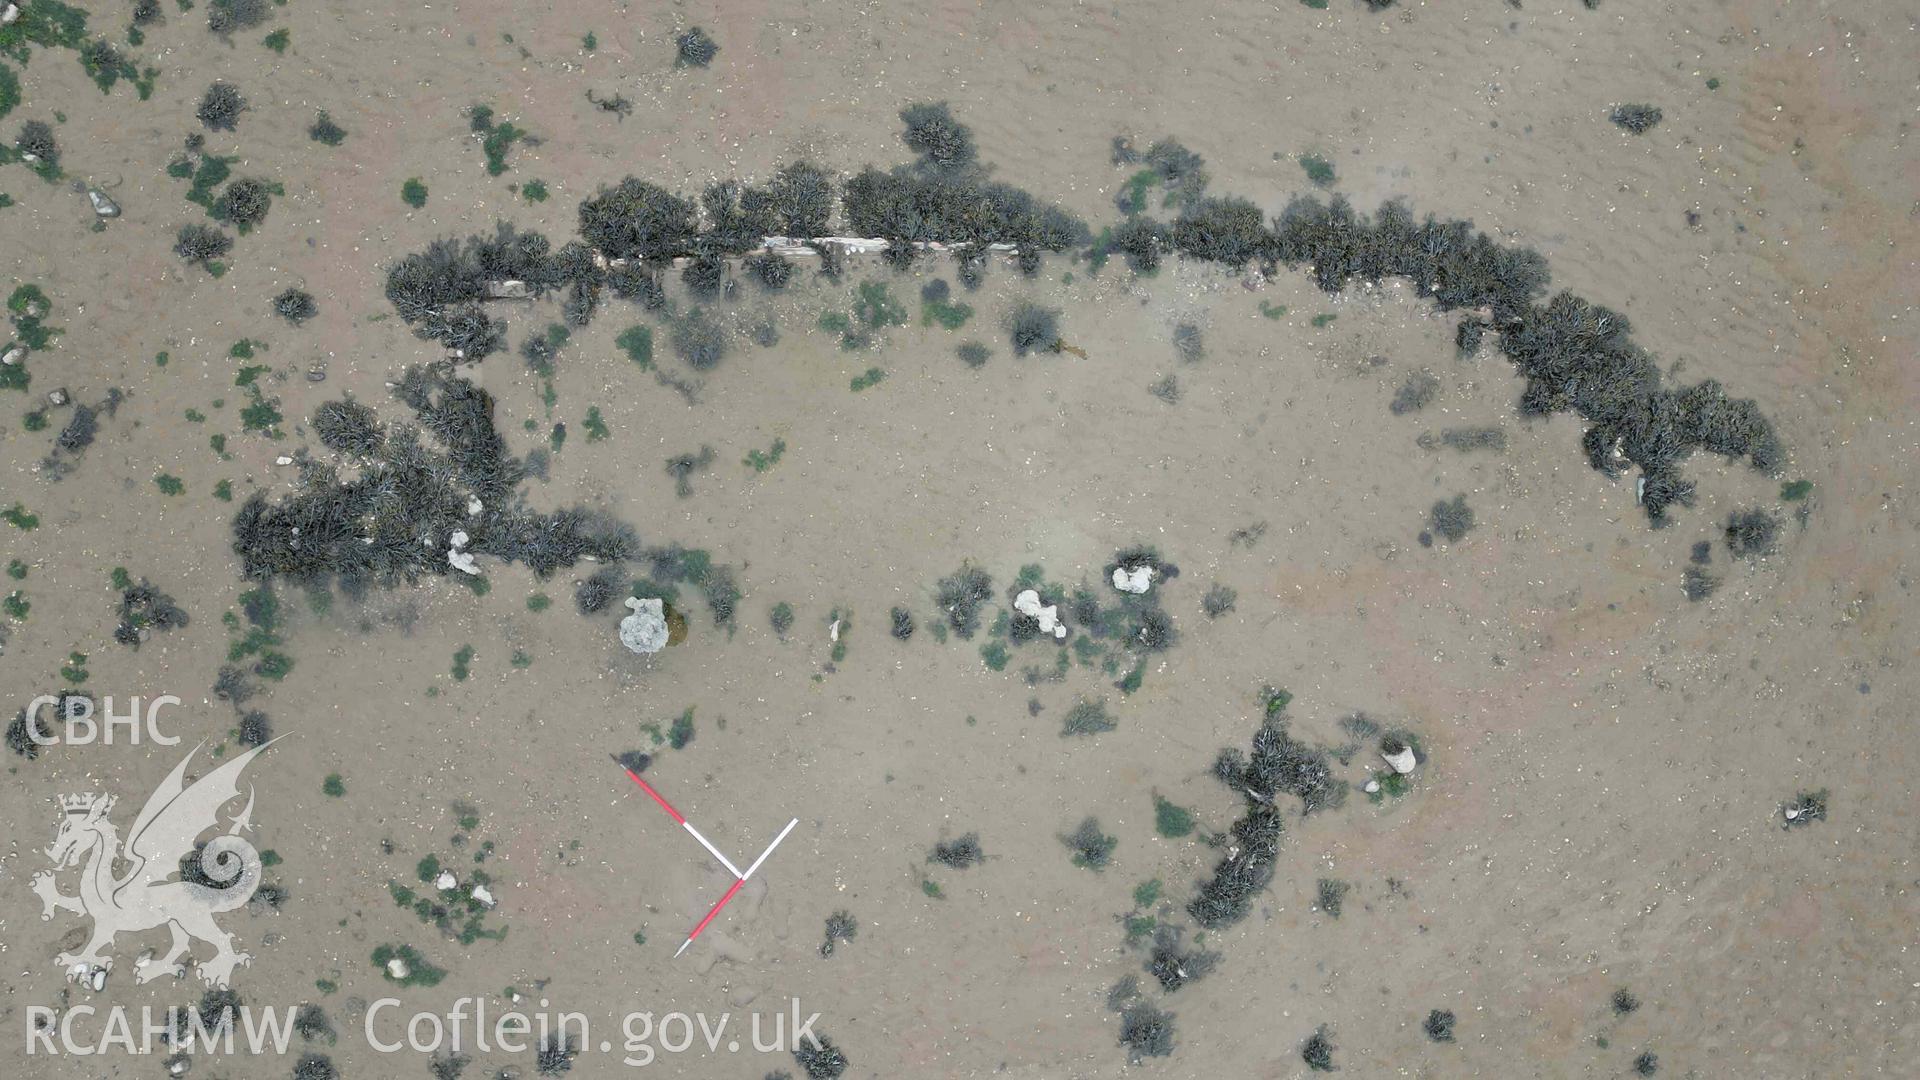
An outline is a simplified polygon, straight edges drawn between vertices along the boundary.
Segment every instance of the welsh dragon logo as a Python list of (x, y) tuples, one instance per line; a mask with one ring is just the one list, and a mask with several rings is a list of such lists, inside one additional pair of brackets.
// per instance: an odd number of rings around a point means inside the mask
[[(244, 905), (259, 886), (263, 864), (255, 848), (238, 834), (252, 827), (253, 791), (246, 788), (246, 804), (224, 832), (199, 847), (200, 834), (220, 826), (220, 811), (241, 794), (240, 773), (269, 743), (238, 755), (189, 786), (182, 779), (200, 746), (189, 752), (145, 802), (123, 845), (109, 814), (117, 801), (110, 795), (91, 793), (60, 796), (61, 819), (53, 843), (45, 852), (56, 869), (35, 874), (30, 885), (43, 901), (43, 920), (60, 908), (94, 920), (91, 938), (79, 952), (60, 952), (55, 959), (73, 981), (96, 978), (113, 967), (110, 947), (116, 935), (167, 926), (172, 938), (167, 953), (139, 969), (136, 982), (186, 974), (183, 960), (195, 938), (215, 948), (215, 957), (197, 964), (198, 975), (211, 987), (226, 988), (236, 966), (250, 964), (251, 955), (234, 949), (234, 937), (220, 928), (213, 917)], [(76, 895), (58, 892), (56, 873), (83, 864)], [(115, 863), (125, 863), (125, 872), (116, 876)]]

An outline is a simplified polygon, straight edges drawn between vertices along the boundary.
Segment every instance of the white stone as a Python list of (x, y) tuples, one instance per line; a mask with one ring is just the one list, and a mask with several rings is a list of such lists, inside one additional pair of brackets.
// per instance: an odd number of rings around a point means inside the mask
[(0, 26), (12, 25), (21, 16), (21, 10), (16, 4), (8, 3), (3, 10), (0, 10)]
[(830, 641), (837, 643), (839, 639), (841, 620), (835, 619), (830, 625)]
[(387, 962), (386, 969), (390, 977), (396, 980), (404, 980), (410, 975), (410, 968), (402, 958), (395, 956)]
[(441, 891), (451, 890), (457, 887), (458, 881), (455, 875), (450, 871), (442, 870), (434, 882), (434, 888)]
[(1381, 783), (1376, 779), (1371, 779), (1365, 784), (1363, 789), (1365, 793), (1370, 794), (1378, 793), (1381, 789)]
[(486, 296), (490, 299), (530, 299), (532, 295), (530, 287), (526, 281), (512, 280), (494, 280), (485, 283)]
[(16, 344), (6, 350), (4, 354), (0, 354), (0, 363), (10, 366), (20, 364), (25, 358), (28, 351), (25, 346)]
[(662, 599), (629, 597), (625, 604), (634, 612), (623, 618), (619, 626), (620, 642), (631, 651), (640, 654), (651, 654), (660, 651), (668, 643), (669, 631), (664, 615)]
[(462, 550), (471, 539), (464, 530), (455, 530), (450, 537), (450, 548), (448, 552), (448, 561), (451, 566), (469, 575), (479, 575), (480, 571), (472, 554)]
[(470, 496), (467, 506), (467, 512), (468, 516), (477, 516), (483, 511), (484, 507), (482, 501), (476, 496)]
[(294, 459), (290, 456), (282, 455), (276, 458), (276, 465), (281, 466), (291, 465)]
[(181, 1056), (168, 1067), (169, 1074), (176, 1077), (185, 1075), (189, 1071), (191, 1062), (189, 1058)]
[(1116, 567), (1113, 572), (1112, 583), (1117, 590), (1133, 594), (1145, 594), (1151, 586), (1154, 571), (1151, 566), (1143, 565), (1130, 571), (1122, 567)]
[(48, 400), (51, 405), (58, 406), (64, 406), (69, 403), (70, 397), (68, 391), (63, 388), (52, 391), (48, 395)]
[(1801, 812), (1799, 808), (1787, 808), (1784, 812), (1785, 818), (1790, 821), (1795, 820), (1799, 817)]
[(103, 967), (96, 967), (91, 970), (90, 985), (93, 990), (98, 992), (103, 990), (107, 980), (108, 970)]
[(475, 885), (470, 893), (471, 898), (485, 907), (490, 908), (494, 906), (496, 901), (492, 893), (483, 885)]
[(1411, 747), (1403, 746), (1397, 754), (1382, 753), (1382, 757), (1399, 775), (1409, 775), (1413, 773), (1417, 765), (1417, 758)]
[(120, 215), (121, 209), (115, 202), (97, 189), (89, 188), (87, 194), (92, 207), (97, 216), (104, 218), (112, 218)]
[(1041, 631), (1058, 639), (1064, 639), (1068, 632), (1059, 617), (1057, 604), (1042, 606), (1037, 590), (1028, 589), (1017, 595), (1014, 602), (1015, 610), (1036, 620)]

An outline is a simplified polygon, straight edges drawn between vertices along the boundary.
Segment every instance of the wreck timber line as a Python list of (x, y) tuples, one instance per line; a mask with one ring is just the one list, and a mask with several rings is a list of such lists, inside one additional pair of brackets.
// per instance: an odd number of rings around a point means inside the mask
[[(877, 238), (842, 237), (823, 237), (808, 239), (769, 236), (763, 238), (759, 246), (747, 251), (728, 254), (725, 258), (742, 259), (758, 255), (773, 255), (785, 258), (823, 258), (823, 249), (829, 249), (842, 256), (853, 255), (867, 256), (882, 255), (897, 245), (893, 241)], [(532, 300), (535, 292), (526, 281), (508, 279), (485, 281), (483, 300)], [(977, 245), (967, 242), (950, 244), (934, 241), (914, 241), (909, 244), (915, 251), (959, 255)], [(645, 259), (609, 258), (596, 249), (593, 254), (595, 265), (603, 270), (643, 264)], [(1009, 257), (1018, 255), (1018, 244), (995, 242), (984, 246), (984, 251)], [(696, 256), (679, 256), (656, 264), (664, 268), (680, 269), (700, 258)]]

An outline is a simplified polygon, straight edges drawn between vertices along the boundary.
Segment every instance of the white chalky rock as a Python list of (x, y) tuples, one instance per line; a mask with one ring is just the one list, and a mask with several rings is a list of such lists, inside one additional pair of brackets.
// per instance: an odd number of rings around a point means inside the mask
[(458, 883), (456, 876), (449, 871), (442, 870), (434, 882), (434, 888), (441, 891), (451, 890), (457, 887)]
[(1153, 575), (1153, 567), (1142, 565), (1130, 571), (1123, 567), (1118, 567), (1113, 571), (1112, 584), (1117, 590), (1133, 594), (1144, 594), (1150, 589)]
[(87, 194), (93, 210), (99, 218), (113, 218), (120, 215), (121, 209), (117, 203), (97, 189), (89, 188)]
[(0, 13), (0, 26), (12, 25), (21, 16), (21, 10), (16, 4), (8, 3)]
[(462, 530), (456, 530), (450, 537), (450, 548), (448, 554), (448, 562), (455, 568), (469, 575), (476, 575), (480, 573), (473, 555), (462, 550), (471, 538)]
[(1399, 775), (1409, 775), (1413, 773), (1417, 765), (1417, 758), (1411, 747), (1403, 746), (1397, 754), (1382, 753), (1383, 758)]
[(275, 462), (277, 466), (284, 466), (291, 465), (294, 460), (291, 456), (282, 455), (277, 457)]
[(1064, 639), (1068, 633), (1066, 628), (1059, 618), (1057, 605), (1042, 606), (1039, 595), (1036, 590), (1028, 589), (1017, 595), (1014, 602), (1015, 610), (1036, 620), (1041, 632), (1052, 635), (1057, 639)]
[(830, 625), (830, 641), (837, 643), (839, 639), (841, 620), (835, 619)]
[(175, 1060), (168, 1067), (169, 1074), (176, 1077), (185, 1075), (190, 1069), (190, 1059), (184, 1056), (182, 1056)]
[(483, 885), (475, 885), (470, 894), (471, 898), (485, 907), (490, 908), (496, 904), (495, 896)]
[(1785, 819), (1790, 821), (1795, 820), (1799, 817), (1801, 812), (1799, 808), (1787, 808), (1784, 812)]
[(482, 501), (476, 496), (470, 496), (467, 506), (467, 512), (468, 516), (477, 516), (483, 511), (484, 507)]
[(621, 620), (619, 627), (620, 642), (631, 651), (640, 654), (656, 653), (666, 646), (669, 636), (662, 600), (658, 598), (644, 598), (629, 597), (625, 603), (634, 612)]
[(402, 958), (396, 956), (391, 958), (387, 963), (386, 968), (390, 977), (396, 980), (404, 980), (410, 975), (410, 968)]
[(1381, 785), (1378, 780), (1370, 779), (1364, 786), (1364, 792), (1367, 794), (1373, 794), (1378, 793), (1381, 789)]
[(25, 359), (28, 351), (25, 346), (16, 344), (6, 350), (0, 357), (0, 363), (10, 366), (16, 365)]

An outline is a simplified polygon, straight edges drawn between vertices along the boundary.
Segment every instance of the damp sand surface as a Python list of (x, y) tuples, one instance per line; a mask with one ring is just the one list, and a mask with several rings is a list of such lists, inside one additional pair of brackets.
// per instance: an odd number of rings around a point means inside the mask
[[(228, 523), (251, 492), (286, 493), (315, 408), (346, 393), (398, 418), (386, 384), (441, 354), (390, 313), (383, 270), (402, 254), (505, 221), (567, 239), (579, 200), (628, 172), (683, 192), (805, 156), (837, 170), (900, 162), (899, 107), (947, 99), (998, 177), (1106, 225), (1129, 172), (1109, 164), (1110, 138), (1174, 136), (1205, 157), (1213, 186), (1274, 211), (1313, 187), (1298, 158), (1319, 155), (1359, 207), (1393, 196), (1544, 253), (1558, 286), (1618, 310), (1679, 382), (1713, 378), (1763, 406), (1792, 452), (1781, 479), (1696, 454), (1699, 502), (1653, 532), (1622, 481), (1587, 468), (1575, 418), (1518, 418), (1519, 381), (1494, 347), (1456, 358), (1453, 326), (1399, 282), (1328, 297), (1289, 271), (1251, 291), (1233, 274), (1172, 259), (1151, 278), (1056, 257), (1032, 280), (996, 264), (958, 331), (920, 323), (919, 287), (953, 266), (855, 263), (842, 285), (805, 280), (772, 298), (747, 283), (719, 309), (738, 333), (729, 360), (698, 375), (672, 357), (664, 322), (614, 302), (560, 351), (551, 391), (508, 352), (472, 368), (516, 454), (569, 431), (531, 505), (590, 505), (731, 567), (745, 595), (730, 631), (683, 585), (688, 639), (649, 660), (619, 647), (616, 611), (574, 613), (582, 566), (545, 581), (495, 565), (483, 596), (450, 579), (317, 605), (283, 588), (279, 647), (295, 665), (254, 702), (286, 737), (254, 765), (256, 842), (286, 900), (220, 917), (254, 959), (233, 981), (247, 1003), (320, 1002), (342, 1034), (322, 1051), (348, 1076), (428, 1076), (424, 1057), (375, 1054), (360, 1031), (369, 1002), (397, 995), (410, 1013), (508, 989), (585, 1015), (617, 1047), (624, 1012), (782, 1013), (795, 996), (863, 1076), (1119, 1077), (1127, 1068), (1106, 990), (1130, 973), (1177, 1019), (1168, 1075), (1292, 1076), (1320, 1024), (1349, 1075), (1620, 1076), (1648, 1049), (1666, 1076), (1897, 1075), (1912, 1052), (1912, 761), (1915, 370), (1913, 151), (1901, 112), (1914, 29), (1892, 8), (1844, 12), (1743, 2), (1678, 13), (1627, 5), (1400, 5), (1379, 14), (1336, 2), (1112, 8), (1063, 4), (524, 9), (471, 3), (364, 13), (292, 4), (227, 44), (172, 7), (132, 55), (161, 69), (151, 101), (98, 93), (68, 53), (36, 54), (7, 127), (54, 116), (67, 174), (106, 189), (126, 213), (96, 233), (83, 194), (1, 167), (0, 265), (47, 291), (62, 337), (32, 358), (32, 390), (0, 399), (0, 502), (38, 513), (38, 529), (0, 528), (30, 608), (0, 655), (8, 712), (84, 666), (89, 693), (181, 697), (161, 725), (181, 746), (66, 746), (8, 762), (0, 872), (6, 1027), (22, 1031), (29, 1006), (194, 1001), (197, 981), (134, 985), (133, 961), (167, 935), (123, 935), (106, 991), (69, 987), (52, 957), (80, 944), (73, 914), (43, 923), (32, 887), (66, 792), (117, 792), (120, 828), (191, 745), (235, 753), (236, 710), (209, 690), (240, 632), (222, 624), (244, 590)], [(1418, 735), (1426, 758), (1407, 794), (1288, 819), (1273, 882), (1241, 924), (1205, 935), (1217, 968), (1169, 995), (1152, 984), (1122, 920), (1146, 913), (1177, 925), (1243, 803), (1208, 768), (1260, 724), (1262, 685), (1285, 686), (1295, 736), (1338, 748), (1355, 712)], [(980, 652), (1022, 566), (1097, 590), (1116, 550), (1148, 543), (1182, 571), (1155, 592), (1180, 634), (1123, 693), (1120, 671), (1030, 642), (994, 671)], [(177, 227), (206, 218), (167, 171), (213, 78), (238, 84), (252, 108), (208, 146), (285, 191), (215, 279), (170, 253)], [(393, 900), (427, 858), (489, 877), (505, 939), (451, 939)], [(796, 816), (801, 824), (694, 948), (671, 957), (728, 879), (607, 757), (629, 749), (656, 755), (645, 776), (738, 864)], [(133, 651), (112, 642), (117, 565), (171, 593), (193, 620)], [(23, 418), (58, 386), (83, 403), (127, 393), (84, 456), (45, 464), (66, 410), (37, 432)], [(995, 587), (979, 636), (935, 641), (935, 582), (971, 561)], [(854, 352), (818, 322), (880, 279), (914, 318)], [(1014, 358), (1003, 323), (1023, 300), (1058, 309), (1070, 353)], [(1751, 505), (1783, 516), (1773, 556), (1732, 560), (1719, 525)], [(531, 134), (491, 177), (463, 110), (479, 101)], [(739, 1078), (795, 1065), (744, 1050), (671, 1055), (674, 1075)], [(437, 987), (393, 987), (370, 956), (407, 943), (447, 972)], [(1075, 867), (1059, 838), (1092, 814), (1119, 842), (1104, 872)], [(1420, 545), (1431, 505), (1464, 493), (1477, 521), (1463, 541)], [(102, 1076), (102, 1059), (25, 1057), (10, 1033), (8, 1076)], [(697, 21), (722, 47), (709, 69), (674, 69), (672, 35)], [(278, 440), (243, 429), (248, 364), (283, 416)], [(651, 325), (659, 370), (694, 386), (689, 397), (627, 360), (615, 337)], [(1063, 739), (1061, 721), (1080, 698), (1105, 699), (1114, 730)], [(975, 832), (988, 859), (962, 871), (927, 863), (932, 844)], [(1783, 831), (1784, 803), (1829, 788), (1830, 819)], [(320, 315), (291, 328), (269, 306), (290, 285), (315, 294)], [(1492, 426), (1505, 450), (1459, 452), (1421, 436)], [(1606, 121), (1614, 105), (1657, 103), (1664, 121), (1638, 137)], [(1689, 603), (1681, 578), (1700, 539), (1719, 592)], [(547, 304), (504, 308), (513, 344), (560, 316)], [(195, 1075), (287, 1075), (285, 1059), (195, 1064)], [(1194, 812), (1194, 834), (1157, 835), (1155, 795)], [(1394, 396), (1419, 371), (1439, 381), (1425, 407), (1395, 415)], [(859, 934), (821, 956), (823, 920), (845, 908)], [(492, 1053), (466, 1075), (534, 1069), (533, 1054)], [(616, 1054), (586, 1053), (570, 1076), (627, 1075)], [(682, 498), (666, 463), (713, 447)], [(337, 149), (306, 137), (320, 108), (350, 133)], [(1316, 907), (1320, 878), (1350, 883), (1338, 919)], [(1458, 1015), (1453, 1044), (1420, 1032), (1433, 1008)], [(1357, 785), (1379, 764), (1363, 746), (1335, 774)], [(1215, 582), (1238, 594), (1218, 619), (1200, 607)], [(119, 1060), (106, 1075), (159, 1075), (157, 1060)], [(1202, 328), (1198, 360), (1174, 346), (1181, 323)], [(888, 633), (895, 606), (919, 624), (907, 642)], [(1805, 478), (1811, 500), (1781, 503), (1781, 481)], [(994, 354), (974, 369), (954, 349), (974, 339)], [(771, 320), (779, 343), (756, 348), (744, 331)], [(1643, 1005), (1618, 1016), (1607, 998), (1623, 986)], [(1138, 913), (1134, 887), (1156, 879), (1162, 896)], [(631, 99), (624, 120), (586, 97)], [(692, 708), (692, 742), (664, 742)], [(784, 445), (764, 472), (743, 459)]]

